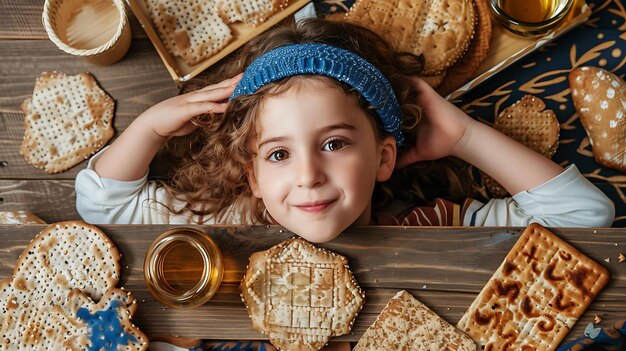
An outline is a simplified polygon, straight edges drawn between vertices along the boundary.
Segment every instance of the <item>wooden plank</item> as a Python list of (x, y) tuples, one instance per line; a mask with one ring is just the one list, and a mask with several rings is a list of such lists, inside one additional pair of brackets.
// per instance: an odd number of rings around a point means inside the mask
[[(0, 12), (0, 22), (2, 25), (0, 28), (0, 39), (49, 39), (43, 26), (42, 19), (42, 14), (45, 0), (1, 0), (0, 5), (3, 11)], [(126, 5), (132, 32), (133, 39), (145, 39), (146, 35), (142, 28), (128, 7)]]
[(119, 62), (110, 66), (98, 66), (61, 52), (49, 40), (0, 40), (0, 79), (0, 166), (0, 179), (73, 179), (78, 171), (86, 166), (86, 161), (62, 174), (50, 175), (27, 164), (19, 153), (19, 148), (24, 134), (23, 115), (18, 106), (31, 95), (36, 79), (43, 71), (55, 70), (73, 74), (88, 71), (94, 75), (103, 89), (116, 100), (116, 109), (114, 121), (116, 136), (127, 127), (133, 119), (148, 108), (161, 101), (178, 94), (178, 90), (150, 43), (146, 40), (135, 40), (128, 54)]
[(76, 211), (75, 204), (74, 182), (70, 180), (25, 180), (0, 180), (0, 211), (17, 211), (22, 210), (29, 211), (42, 219), (48, 223), (70, 220), (77, 220), (81, 218)]
[[(357, 320), (352, 334), (339, 339), (355, 341), (374, 320), (389, 298), (400, 289), (407, 289), (450, 322), (456, 323), (513, 245), (522, 229), (518, 228), (449, 228), (355, 227), (348, 230), (336, 240), (320, 245), (346, 256), (360, 286), (366, 291), (367, 303)], [(252, 330), (246, 311), (238, 296), (238, 284), (242, 277), (250, 254), (266, 248), (292, 235), (276, 226), (201, 226), (197, 228), (209, 233), (221, 249), (226, 267), (223, 285), (211, 301), (200, 308), (189, 310), (167, 308), (155, 301), (146, 289), (143, 279), (143, 258), (150, 243), (161, 233), (176, 226), (142, 226), (102, 225), (102, 229), (117, 245), (123, 255), (121, 284), (136, 295), (140, 305), (134, 322), (150, 335), (181, 335), (193, 337), (237, 339), (261, 339), (265, 337)], [(560, 228), (552, 231), (609, 269), (612, 275), (611, 280), (570, 334), (570, 339), (580, 335), (596, 313), (603, 316), (603, 327), (626, 316), (626, 264), (619, 264), (616, 258), (619, 252), (626, 252), (626, 231), (618, 229), (574, 229)], [(10, 275), (15, 261), (30, 239), (45, 226), (27, 225), (23, 226), (0, 226), (0, 278)], [(612, 258), (610, 264), (603, 261), (608, 257)]]

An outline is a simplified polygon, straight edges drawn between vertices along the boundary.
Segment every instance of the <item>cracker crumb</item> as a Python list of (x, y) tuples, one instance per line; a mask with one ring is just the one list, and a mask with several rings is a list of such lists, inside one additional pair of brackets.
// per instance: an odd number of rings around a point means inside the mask
[(626, 256), (625, 258), (624, 254), (620, 253), (618, 257), (619, 263), (621, 263), (625, 261), (626, 260)]
[(610, 262), (610, 258), (605, 258), (605, 260), (608, 264)]
[(602, 318), (598, 315), (594, 315), (594, 324), (599, 324), (602, 320)]

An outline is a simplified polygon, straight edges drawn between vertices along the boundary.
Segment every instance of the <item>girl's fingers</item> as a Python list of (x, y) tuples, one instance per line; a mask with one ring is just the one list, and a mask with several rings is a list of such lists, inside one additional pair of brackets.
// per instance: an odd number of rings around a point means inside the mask
[(235, 86), (231, 84), (231, 86), (216, 88), (209, 90), (200, 90), (193, 93), (188, 97), (188, 102), (192, 102), (211, 101), (215, 102), (224, 100), (228, 98), (234, 92)]
[(218, 88), (228, 87), (229, 86), (234, 85), (239, 82), (243, 74), (244, 73), (240, 73), (235, 76), (215, 84), (210, 85), (203, 88), (197, 91), (203, 91), (212, 90)]

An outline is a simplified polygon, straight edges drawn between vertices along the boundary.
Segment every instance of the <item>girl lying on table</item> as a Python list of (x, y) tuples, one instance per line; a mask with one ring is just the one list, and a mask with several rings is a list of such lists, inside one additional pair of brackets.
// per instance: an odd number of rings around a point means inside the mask
[[(534, 221), (546, 226), (610, 226), (614, 218), (614, 204), (572, 165), (565, 169), (488, 126), (473, 119), (444, 99), (417, 77), (424, 61), (411, 55), (395, 53), (388, 44), (372, 32), (349, 24), (313, 19), (269, 30), (246, 45), (237, 63), (228, 68), (232, 78), (162, 102), (141, 113), (113, 144), (90, 159), (88, 167), (79, 173), (76, 180), (77, 210), (88, 223), (167, 223), (278, 224), (314, 243), (332, 240), (350, 225), (451, 225), (524, 226)], [(169, 184), (147, 181), (147, 167), (166, 139), (195, 132), (199, 135)], [(514, 196), (482, 203), (469, 198), (471, 185), (460, 160), (473, 164), (504, 186)], [(414, 205), (390, 215), (392, 200), (410, 200)]]

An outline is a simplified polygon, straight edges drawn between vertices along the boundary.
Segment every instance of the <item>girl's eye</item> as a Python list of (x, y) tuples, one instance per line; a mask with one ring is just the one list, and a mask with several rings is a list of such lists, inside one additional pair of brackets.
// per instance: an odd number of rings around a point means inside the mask
[(289, 154), (287, 151), (283, 150), (276, 150), (271, 153), (268, 158), (271, 161), (278, 162), (286, 160), (289, 156)]
[(346, 146), (344, 141), (336, 139), (335, 140), (331, 140), (324, 145), (323, 150), (326, 151), (336, 151), (341, 149)]

